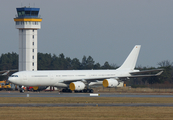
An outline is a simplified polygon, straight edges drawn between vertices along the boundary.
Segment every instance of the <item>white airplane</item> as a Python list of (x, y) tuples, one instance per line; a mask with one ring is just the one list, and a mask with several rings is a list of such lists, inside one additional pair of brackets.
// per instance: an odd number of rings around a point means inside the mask
[(5, 71), (0, 71), (0, 76), (5, 76), (11, 71), (7, 70), (3, 70)]
[(14, 72), (19, 71), (17, 69), (13, 69), (11, 70), (6, 70), (0, 71), (0, 76), (7, 76), (10, 72)]
[[(139, 52), (141, 47), (140, 45), (136, 45), (131, 52), (124, 62), (118, 69), (110, 70), (49, 70), (29, 71), (23, 71), (17, 72), (11, 75), (8, 80), (12, 83), (23, 86), (33, 86), (37, 87), (42, 86), (53, 86), (61, 88), (66, 88), (61, 91), (67, 92), (68, 91), (78, 91), (89, 92), (93, 92), (93, 90), (87, 88), (92, 84), (103, 84), (104, 87), (116, 87), (118, 86), (120, 81), (134, 77), (140, 77), (157, 76), (161, 74), (163, 72), (162, 69), (157, 69), (153, 70), (143, 71), (136, 70), (134, 69), (136, 64)], [(150, 72), (154, 72), (152, 71), (160, 71), (156, 74), (146, 74), (142, 75), (142, 73)]]

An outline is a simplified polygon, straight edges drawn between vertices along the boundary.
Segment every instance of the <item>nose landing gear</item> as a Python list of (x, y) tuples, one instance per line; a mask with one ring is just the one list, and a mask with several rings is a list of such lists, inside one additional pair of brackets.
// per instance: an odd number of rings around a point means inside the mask
[(20, 90), (20, 93), (24, 93), (24, 90), (22, 86), (19, 86)]

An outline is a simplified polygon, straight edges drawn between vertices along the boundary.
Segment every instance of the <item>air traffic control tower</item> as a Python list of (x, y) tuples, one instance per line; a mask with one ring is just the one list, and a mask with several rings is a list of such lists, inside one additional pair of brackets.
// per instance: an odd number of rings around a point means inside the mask
[(16, 8), (17, 12), (17, 14), (16, 18), (14, 18), (16, 29), (19, 29), (19, 67), (19, 71), (36, 71), (37, 69), (37, 30), (41, 28), (41, 23), (42, 19), (39, 16), (39, 12), (40, 8), (33, 8), (27, 7), (23, 7), (21, 8)]

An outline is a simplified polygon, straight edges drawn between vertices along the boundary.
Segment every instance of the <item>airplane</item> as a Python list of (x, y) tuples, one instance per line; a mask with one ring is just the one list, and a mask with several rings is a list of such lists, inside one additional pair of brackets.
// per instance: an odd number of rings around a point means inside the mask
[(9, 75), (7, 74), (11, 71), (7, 70), (2, 70), (4, 71), (0, 71), (0, 76), (4, 76)]
[[(89, 89), (90, 84), (101, 84), (105, 87), (111, 88), (113, 87), (117, 87), (121, 81), (123, 81), (132, 78), (139, 77), (143, 77), (156, 76), (160, 75), (163, 71), (162, 69), (156, 69), (144, 71), (136, 70), (135, 68), (138, 56), (141, 46), (142, 45), (136, 45), (132, 50), (124, 62), (119, 68), (111, 70), (48, 70), (28, 71), (20, 71), (13, 74), (7, 79), (12, 83), (23, 86), (33, 86), (37, 87), (42, 86), (52, 86), (60, 88), (64, 88), (62, 91), (64, 92), (79, 91), (90, 93), (92, 93), (94, 89)], [(155, 74), (145, 74), (148, 72), (153, 72), (155, 71), (159, 71)], [(21, 88), (20, 92), (24, 92)]]
[(0, 76), (7, 76), (10, 72), (14, 72), (19, 71), (17, 69), (13, 69), (11, 70), (6, 70), (0, 71)]

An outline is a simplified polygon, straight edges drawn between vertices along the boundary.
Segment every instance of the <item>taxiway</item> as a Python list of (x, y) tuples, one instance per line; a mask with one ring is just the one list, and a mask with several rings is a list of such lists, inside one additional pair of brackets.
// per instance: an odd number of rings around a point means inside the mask
[[(91, 93), (67, 93), (51, 92), (27, 92), (23, 93), (15, 92), (11, 91), (13, 92), (7, 91), (9, 92), (5, 91), (1, 91), (0, 93), (0, 97), (91, 97), (90, 94)], [(139, 94), (135, 93), (118, 93), (120, 94), (116, 93), (98, 93), (99, 94), (101, 95), (96, 97), (155, 97), (153, 98), (158, 97), (169, 97), (167, 98), (173, 97), (173, 94), (154, 94), (138, 93)], [(96, 94), (97, 94), (97, 93), (93, 93)]]

